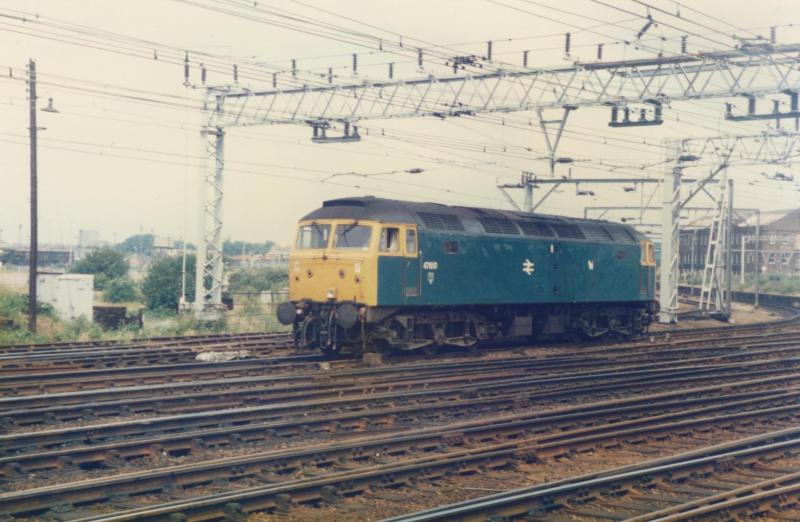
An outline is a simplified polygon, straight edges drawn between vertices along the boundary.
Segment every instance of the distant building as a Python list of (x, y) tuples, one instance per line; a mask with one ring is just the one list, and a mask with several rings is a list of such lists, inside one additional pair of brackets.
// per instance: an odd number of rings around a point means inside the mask
[(172, 257), (178, 255), (182, 250), (177, 248), (175, 240), (169, 237), (159, 236), (154, 236), (153, 239), (152, 258), (159, 259), (165, 257)]
[(90, 254), (100, 248), (108, 245), (108, 242), (100, 239), (100, 232), (96, 230), (80, 229), (78, 236), (78, 245), (74, 251), (74, 260), (81, 260), (86, 258)]
[(246, 254), (230, 256), (231, 266), (235, 268), (268, 267), (275, 267), (288, 266), (290, 252), (287, 250), (273, 250), (263, 254)]
[[(73, 260), (73, 250), (65, 247), (47, 247), (38, 249), (38, 266), (69, 266)], [(13, 246), (15, 247), (5, 247), (0, 254), (0, 260), (3, 264), (21, 266), (28, 266), (30, 257), (30, 249), (26, 247)]]
[[(755, 213), (742, 217), (734, 213), (733, 250), (732, 268), (734, 272), (740, 273), (743, 259), (745, 273), (755, 273), (758, 267), (765, 273), (800, 274), (800, 208), (791, 210), (763, 211), (760, 215), (760, 240), (756, 242), (756, 223), (758, 218)], [(706, 217), (692, 223), (681, 230), (680, 245), (680, 269), (690, 271), (699, 271), (704, 268), (707, 249), (711, 217)], [(760, 260), (756, 255), (760, 250)]]
[(78, 242), (80, 247), (96, 247), (100, 245), (100, 234), (98, 230), (93, 230), (79, 229), (79, 240)]

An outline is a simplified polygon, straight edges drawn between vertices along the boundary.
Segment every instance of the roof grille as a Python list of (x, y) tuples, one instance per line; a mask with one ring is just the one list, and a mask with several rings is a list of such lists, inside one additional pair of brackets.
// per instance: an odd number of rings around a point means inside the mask
[(586, 238), (586, 239), (594, 241), (608, 242), (612, 240), (611, 236), (602, 225), (596, 224), (584, 224), (580, 227)]
[(635, 238), (627, 228), (620, 227), (616, 226), (608, 226), (607, 229), (612, 237), (613, 240), (617, 242), (630, 242), (628, 243), (636, 242)]
[(558, 236), (562, 238), (577, 239), (586, 239), (583, 233), (577, 225), (571, 224), (557, 223), (553, 223), (551, 226)]
[(484, 228), (485, 232), (490, 233), (498, 234), (519, 235), (517, 228), (511, 220), (504, 218), (479, 218), (478, 220)]
[(457, 216), (449, 214), (439, 214), (435, 213), (419, 212), (418, 215), (422, 220), (425, 227), (432, 229), (456, 231), (464, 231), (464, 228)]
[(554, 233), (548, 224), (543, 222), (529, 221), (516, 221), (516, 223), (526, 236), (549, 237), (554, 237)]

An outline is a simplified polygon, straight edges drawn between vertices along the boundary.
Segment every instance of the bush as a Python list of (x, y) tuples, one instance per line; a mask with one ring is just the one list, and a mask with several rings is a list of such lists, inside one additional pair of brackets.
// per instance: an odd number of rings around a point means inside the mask
[(256, 268), (247, 268), (239, 270), (230, 274), (228, 291), (233, 294), (238, 293), (259, 293), (265, 291), (283, 288), (288, 285), (288, 269), (284, 267), (280, 268), (272, 267), (258, 267)]
[(0, 318), (11, 319), (15, 319), (19, 316), (27, 313), (28, 301), (27, 295), (15, 292), (4, 288), (0, 288)]
[[(180, 294), (182, 261), (181, 257), (167, 257), (156, 261), (150, 265), (141, 286), (141, 291), (144, 297), (146, 305), (150, 310), (159, 310), (166, 309), (177, 310)], [(195, 255), (187, 255), (186, 270), (186, 295), (190, 297), (194, 295), (194, 289)]]
[(135, 301), (138, 296), (136, 285), (129, 277), (121, 277), (109, 281), (105, 288), (103, 295), (104, 299), (109, 302), (116, 303)]
[(102, 248), (93, 252), (83, 259), (75, 263), (70, 271), (74, 273), (95, 275), (94, 282), (95, 289), (99, 290), (103, 290), (110, 280), (123, 277), (127, 275), (129, 267), (125, 259), (123, 254), (111, 248)]

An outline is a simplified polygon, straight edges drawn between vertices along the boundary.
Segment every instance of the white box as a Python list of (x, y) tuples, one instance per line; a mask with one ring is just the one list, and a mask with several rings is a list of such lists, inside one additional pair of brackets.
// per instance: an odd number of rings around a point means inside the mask
[(52, 306), (59, 318), (67, 320), (75, 319), (82, 316), (91, 321), (93, 317), (93, 302), (94, 296), (93, 275), (81, 274), (40, 274), (37, 278), (37, 296), (39, 301)]

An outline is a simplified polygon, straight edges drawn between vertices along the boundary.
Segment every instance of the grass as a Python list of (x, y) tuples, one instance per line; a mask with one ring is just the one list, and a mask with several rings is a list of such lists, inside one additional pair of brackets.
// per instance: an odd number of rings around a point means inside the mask
[[(226, 313), (220, 321), (212, 323), (198, 323), (191, 314), (181, 315), (171, 311), (144, 311), (143, 328), (131, 325), (117, 330), (104, 330), (98, 325), (84, 318), (68, 321), (58, 319), (49, 307), (42, 308), (37, 322), (37, 334), (32, 334), (27, 331), (27, 295), (18, 291), (0, 285), (0, 345), (57, 342), (63, 341), (118, 340), (125, 341), (143, 337), (176, 336), (217, 333), (221, 332), (234, 333), (287, 331), (287, 328), (277, 322), (273, 307), (261, 303), (255, 298), (237, 300), (236, 309)], [(132, 303), (128, 311), (137, 311), (142, 307), (141, 303)]]

